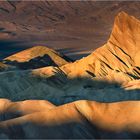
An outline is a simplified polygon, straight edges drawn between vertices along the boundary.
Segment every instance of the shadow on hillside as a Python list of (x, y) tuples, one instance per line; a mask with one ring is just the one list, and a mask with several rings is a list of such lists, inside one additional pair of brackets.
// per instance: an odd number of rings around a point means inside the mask
[(26, 62), (18, 62), (15, 60), (16, 61), (4, 60), (4, 63), (10, 65), (15, 66), (19, 69), (26, 70), (30, 69), (34, 69), (43, 67), (48, 66), (58, 66), (51, 58), (49, 55), (45, 54), (44, 56), (40, 56), (30, 60)]
[(92, 100), (102, 102), (115, 102), (119, 101), (136, 100), (140, 100), (140, 90), (128, 90), (128, 91), (123, 89), (120, 84), (114, 82), (114, 83), (109, 82), (105, 81), (98, 81), (94, 79), (96, 77), (88, 78), (84, 77), (86, 78), (79, 77), (71, 79), (69, 79), (65, 73), (59, 69), (55, 70), (55, 75), (48, 78), (44, 78), (37, 76), (32, 75), (30, 70), (22, 70), (5, 72), (1, 72), (0, 75), (0, 97), (2, 98), (6, 98), (10, 99), (14, 101), (32, 99), (37, 99), (48, 100), (57, 105), (59, 105), (67, 103), (78, 100)]
[[(68, 76), (59, 68), (55, 70), (55, 75), (50, 77), (51, 78), (47, 78), (35, 77), (37, 78), (50, 86), (55, 88), (57, 89), (61, 89), (65, 92), (64, 93), (59, 99), (61, 100), (60, 102), (66, 103), (78, 100), (92, 100), (102, 102), (115, 102), (119, 101), (136, 100), (140, 100), (140, 91), (139, 89), (131, 90), (124, 90), (126, 89), (122, 88), (122, 85), (116, 82), (112, 82), (95, 80), (96, 76), (94, 75), (88, 74), (93, 77), (92, 78), (82, 77), (78, 77), (70, 79), (66, 77)], [(55, 98), (49, 99), (49, 100), (55, 104), (59, 104), (60, 105)]]
[(48, 78), (44, 78), (37, 76), (32, 75), (30, 70), (17, 70), (6, 72), (1, 72), (0, 75), (0, 98), (6, 98), (10, 99), (14, 101), (32, 99), (37, 99), (48, 100), (57, 105), (61, 105), (62, 104), (67, 103), (78, 100), (92, 100), (102, 102), (115, 102), (119, 101), (136, 100), (140, 100), (140, 90), (124, 90), (119, 83), (113, 83), (105, 81), (98, 81), (93, 79), (96, 77), (88, 78), (84, 77), (86, 78), (79, 77), (71, 79), (69, 79), (65, 73), (59, 69), (55, 70), (55, 75)]
[[(102, 102), (114, 102), (128, 100), (140, 100), (140, 90), (135, 90), (127, 91), (122, 88), (120, 84), (116, 83), (111, 83), (104, 81), (97, 81), (92, 79), (86, 78), (81, 78), (79, 77), (72, 79), (67, 78), (66, 74), (59, 69), (58, 68), (55, 75), (49, 78), (43, 78), (31, 75), (29, 71), (22, 71), (14, 72), (16, 71), (10, 72), (0, 73), (0, 82), (2, 83), (0, 86), (0, 96), (3, 98), (7, 98), (16, 101), (31, 99), (37, 99), (48, 100), (57, 105), (59, 105), (67, 103), (78, 100), (90, 100)], [(88, 139), (86, 138), (92, 139), (117, 138), (115, 139), (124, 138), (140, 138), (139, 134), (134, 134), (126, 132), (109, 132), (101, 130), (92, 125), (86, 120), (84, 124), (75, 123), (71, 123), (63, 125), (52, 126), (48, 127), (49, 126), (35, 125), (30, 123), (26, 123), (23, 125), (18, 125), (12, 126), (7, 129), (1, 129), (0, 132), (0, 138), (9, 138), (13, 139), (18, 138), (46, 138), (50, 139), (52, 138), (63, 139), (61, 138), (69, 139), (67, 138), (74, 139)], [(3, 121), (9, 119), (15, 118), (21, 116), (19, 112), (15, 112), (15, 114), (11, 113), (5, 113), (0, 115), (0, 120)], [(4, 133), (3, 136), (1, 133)]]
[[(66, 55), (64, 56), (67, 56), (71, 61), (75, 61), (80, 59), (89, 55), (91, 53), (85, 53), (82, 51), (86, 51), (88, 49), (86, 48), (87, 49), (83, 48), (85, 49), (81, 48), (83, 49), (77, 48), (64, 48), (60, 49), (55, 50), (61, 53)], [(80, 54), (81, 51), (82, 53)]]
[[(140, 136), (139, 134), (124, 132), (109, 132), (98, 129), (97, 127), (92, 125), (87, 121), (86, 120), (84, 124), (76, 123), (69, 123), (61, 125), (53, 126), (47, 126), (37, 125), (30, 123), (25, 123), (21, 125), (18, 125), (12, 126), (6, 130), (2, 129), (1, 130), (0, 134), (0, 138), (17, 139), (135, 139), (140, 138)], [(2, 135), (3, 134), (5, 135)], [(1, 137), (2, 136), (4, 137)]]

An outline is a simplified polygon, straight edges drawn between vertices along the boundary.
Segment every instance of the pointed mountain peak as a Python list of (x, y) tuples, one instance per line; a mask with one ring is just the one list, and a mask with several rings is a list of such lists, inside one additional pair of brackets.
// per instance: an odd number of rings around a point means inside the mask
[(44, 65), (46, 66), (50, 65), (50, 61), (54, 63), (55, 65), (60, 66), (68, 63), (68, 60), (66, 60), (65, 56), (64, 56), (58, 52), (56, 52), (56, 51), (45, 46), (37, 46), (30, 48), (17, 53), (10, 56), (4, 59), (5, 63), (10, 61), (10, 63), (11, 65), (11, 62), (18, 63), (24, 63), (22, 64), (32, 62), (39, 63), (43, 62), (43, 67)]
[(116, 26), (122, 31), (123, 31), (128, 28), (129, 30), (129, 28), (134, 29), (135, 25), (139, 25), (140, 27), (140, 21), (133, 16), (131, 16), (126, 13), (122, 11), (123, 12), (118, 13), (118, 14), (115, 18), (114, 26)]
[[(110, 44), (114, 44), (112, 45), (120, 48), (127, 53), (131, 55), (132, 58), (134, 58), (137, 52), (140, 48), (139, 47), (140, 41), (139, 36), (140, 38), (140, 21), (134, 17), (129, 15), (128, 14), (124, 12), (120, 12), (116, 17), (114, 23), (113, 29), (109, 39), (108, 42)], [(113, 48), (114, 50), (114, 47)]]
[(116, 18), (119, 17), (130, 17), (128, 18), (132, 17), (126, 13), (127, 12), (122, 11), (118, 13), (116, 17)]

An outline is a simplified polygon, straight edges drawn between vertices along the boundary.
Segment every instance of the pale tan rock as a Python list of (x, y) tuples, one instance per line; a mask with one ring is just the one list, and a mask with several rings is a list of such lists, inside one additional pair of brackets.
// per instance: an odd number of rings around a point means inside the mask
[(19, 112), (23, 115), (32, 113), (37, 112), (38, 112), (51, 109), (55, 108), (56, 106), (48, 101), (44, 100), (28, 100), (13, 102), (12, 101), (7, 99), (1, 98), (0, 101), (0, 114), (8, 112)]
[(67, 62), (67, 61), (60, 56), (60, 54), (53, 50), (44, 46), (36, 46), (31, 48), (30, 48), (15, 54), (8, 57), (3, 60), (7, 60), (11, 61), (24, 62), (28, 62), (30, 60), (40, 56), (41, 57), (45, 55), (46, 54), (50, 56), (50, 57), (55, 63), (56, 64), (59, 66), (61, 66), (69, 62)]
[[(85, 123), (84, 119), (85, 120), (88, 120), (91, 124), (103, 130), (120, 132), (123, 131), (133, 132), (137, 133), (140, 132), (140, 124), (139, 120), (140, 114), (140, 101), (127, 101), (112, 103), (102, 103), (93, 101), (81, 100), (66, 104), (56, 107), (52, 105), (47, 101), (32, 101), (17, 102), (20, 106), (24, 105), (18, 111), (20, 110), (22, 112), (27, 112), (27, 110), (32, 110), (33, 112), (18, 118), (13, 119), (1, 122), (0, 123), (0, 127), (3, 128), (7, 127), (5, 128), (11, 127), (17, 125), (21, 125), (25, 123), (30, 122), (34, 124), (37, 124), (47, 126), (52, 126), (59, 125), (76, 122), (79, 123)], [(44, 110), (39, 112), (35, 109), (34, 104), (35, 106), (38, 102), (40, 107), (40, 105), (42, 106)], [(50, 110), (47, 106), (51, 106)]]
[(10, 105), (11, 107), (12, 102), (11, 101), (7, 99), (1, 98), (0, 101), (0, 113), (6, 112), (9, 107)]
[[(107, 79), (110, 81), (115, 81), (121, 83), (127, 81), (133, 80), (140, 77), (140, 64), (139, 55), (140, 57), (139, 51), (140, 37), (139, 39), (140, 33), (140, 21), (133, 17), (123, 12), (121, 12), (116, 16), (112, 32), (109, 39), (106, 44), (105, 44), (101, 47), (95, 50), (93, 53), (86, 57), (80, 60), (78, 60), (73, 63), (69, 63), (60, 67), (60, 69), (64, 71), (68, 76), (69, 77), (73, 78), (78, 77), (94, 77), (103, 79)], [(51, 69), (47, 67), (46, 68), (36, 70), (36, 75), (38, 72), (39, 76), (41, 72), (45, 73), (45, 69), (46, 69), (46, 74)]]

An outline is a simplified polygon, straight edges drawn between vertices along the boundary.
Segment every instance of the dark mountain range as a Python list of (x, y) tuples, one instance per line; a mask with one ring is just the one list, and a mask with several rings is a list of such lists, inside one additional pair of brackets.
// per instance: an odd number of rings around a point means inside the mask
[[(12, 43), (14, 41), (23, 41), (21, 46), (21, 43), (15, 44), (14, 47), (18, 50), (24, 49), (31, 46), (40, 45), (46, 45), (54, 49), (63, 49), (67, 55), (71, 56), (71, 58), (78, 58), (74, 56), (77, 56), (79, 58), (88, 54), (99, 46), (103, 45), (108, 38), (112, 28), (113, 22), (114, 17), (116, 16), (118, 12), (123, 11), (127, 12), (128, 14), (132, 14), (138, 18), (140, 17), (139, 11), (140, 7), (140, 3), (136, 1), (132, 2), (128, 1), (102, 1), (104, 2), (98, 1), (42, 1), (0, 1), (0, 41), (5, 39), (12, 42), (8, 43), (6, 47), (13, 47)], [(16, 52), (15, 50), (5, 53), (6, 56)], [(75, 52), (68, 52), (69, 48), (73, 48)]]

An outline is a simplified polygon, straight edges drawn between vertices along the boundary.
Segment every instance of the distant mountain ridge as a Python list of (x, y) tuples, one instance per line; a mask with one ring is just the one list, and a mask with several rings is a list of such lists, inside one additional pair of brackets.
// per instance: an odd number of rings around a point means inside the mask
[[(139, 18), (140, 16), (139, 11), (140, 7), (140, 3), (137, 1), (103, 1), (105, 2), (99, 1), (59, 1), (61, 2), (55, 1), (22, 1), (24, 0), (16, 1), (12, 1), (7, 0), (3, 1), (0, 1), (0, 40), (7, 40), (12, 42), (16, 41), (20, 41), (24, 43), (26, 47), (39, 45), (38, 44), (40, 41), (42, 46), (46, 44), (50, 46), (56, 50), (55, 46), (57, 46), (57, 49), (67, 48), (71, 48), (82, 49), (80, 50), (79, 58), (86, 56), (94, 50), (100, 46), (105, 43), (108, 38), (112, 28), (114, 18), (120, 11), (124, 11), (135, 16)], [(11, 49), (11, 53), (7, 53), (3, 58), (16, 52)], [(74, 56), (77, 60), (75, 52), (70, 54), (71, 58)], [(20, 47), (21, 48), (20, 44), (16, 46), (18, 51)], [(8, 44), (9, 48), (12, 48), (12, 44)], [(23, 44), (23, 49), (25, 48)], [(4, 44), (0, 44), (1, 46)]]

